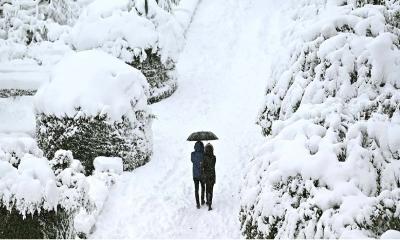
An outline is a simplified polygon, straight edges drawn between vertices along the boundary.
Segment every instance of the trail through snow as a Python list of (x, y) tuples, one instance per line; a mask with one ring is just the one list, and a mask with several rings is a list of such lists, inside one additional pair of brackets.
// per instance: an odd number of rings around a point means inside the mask
[[(171, 97), (152, 106), (153, 113), (157, 116), (153, 124), (154, 146), (154, 155), (148, 164), (122, 176), (113, 189), (97, 222), (95, 231), (91, 237), (98, 238), (240, 238), (239, 206), (239, 190), (245, 164), (250, 160), (253, 147), (263, 140), (260, 130), (255, 124), (257, 114), (262, 104), (270, 63), (269, 45), (273, 40), (273, 30), (272, 25), (275, 13), (271, 1), (261, 0), (202, 0), (187, 35), (187, 42), (177, 65), (179, 88)], [(213, 142), (217, 159), (216, 168), (217, 179), (214, 191), (213, 211), (209, 212), (204, 205), (199, 211), (195, 206), (194, 190), (190, 154), (193, 149), (193, 142), (185, 142), (190, 133), (199, 130), (212, 130), (221, 140)]]

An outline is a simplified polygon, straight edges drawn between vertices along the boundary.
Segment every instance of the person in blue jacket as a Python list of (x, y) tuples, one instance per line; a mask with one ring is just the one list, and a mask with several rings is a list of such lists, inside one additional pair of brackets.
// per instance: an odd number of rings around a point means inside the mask
[(201, 141), (197, 141), (194, 146), (195, 151), (191, 153), (191, 160), (193, 164), (193, 179), (195, 187), (195, 193), (196, 205), (198, 209), (200, 208), (199, 193), (199, 183), (201, 186), (201, 202), (202, 206), (205, 202), (204, 199), (205, 185), (203, 181), (202, 180), (202, 165), (204, 157), (204, 145)]

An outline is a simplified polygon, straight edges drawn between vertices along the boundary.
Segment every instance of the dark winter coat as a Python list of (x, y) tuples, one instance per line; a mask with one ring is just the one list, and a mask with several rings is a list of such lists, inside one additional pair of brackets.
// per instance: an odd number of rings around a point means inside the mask
[(204, 155), (204, 146), (202, 142), (198, 141), (197, 140), (194, 147), (195, 151), (191, 153), (191, 160), (193, 164), (193, 178), (196, 179), (201, 179), (202, 161), (203, 163)]
[(204, 158), (202, 166), (202, 177), (205, 183), (208, 184), (215, 184), (216, 178), (215, 169), (216, 159), (215, 155), (212, 154), (214, 153), (208, 153), (206, 152), (204, 156)]

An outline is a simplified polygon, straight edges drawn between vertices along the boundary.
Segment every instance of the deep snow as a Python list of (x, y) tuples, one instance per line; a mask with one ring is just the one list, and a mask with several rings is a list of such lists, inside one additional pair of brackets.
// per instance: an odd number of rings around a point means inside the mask
[[(269, 70), (268, 47), (272, 34), (268, 32), (268, 26), (270, 2), (263, 0), (242, 1), (238, 0), (203, 0), (200, 4), (187, 34), (186, 45), (178, 61), (177, 67), (179, 87), (172, 97), (151, 106), (156, 117), (153, 124), (154, 144), (154, 155), (148, 164), (129, 173), (124, 173), (112, 190), (102, 212), (97, 220), (96, 230), (90, 237), (97, 238), (240, 238), (239, 206), (239, 188), (245, 164), (249, 159), (254, 146), (259, 145), (264, 139), (255, 123), (257, 113), (264, 97), (264, 87)], [(195, 208), (194, 189), (191, 173), (190, 153), (194, 143), (185, 141), (190, 133), (199, 130), (212, 130), (221, 139), (217, 142), (213, 142), (217, 159), (216, 170), (217, 177), (214, 192), (213, 211), (208, 212), (205, 207), (199, 210)]]

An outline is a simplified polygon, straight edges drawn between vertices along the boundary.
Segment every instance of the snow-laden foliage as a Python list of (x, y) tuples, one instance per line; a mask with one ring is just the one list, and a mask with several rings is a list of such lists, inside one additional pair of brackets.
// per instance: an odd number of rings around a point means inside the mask
[(19, 164), (13, 165), (2, 154), (0, 157), (0, 236), (7, 238), (72, 238), (76, 236), (85, 237), (93, 230), (95, 221), (108, 197), (110, 189), (116, 182), (122, 171), (123, 166), (121, 158), (98, 157), (95, 161), (95, 170), (91, 176), (86, 177), (84, 168), (80, 161), (75, 159), (71, 151), (59, 150), (54, 153), (54, 158), (50, 160), (29, 154), (25, 154)]
[(38, 157), (42, 157), (43, 153), (38, 147), (36, 141), (32, 137), (25, 135), (20, 135), (14, 136), (6, 134), (2, 134), (0, 137), (0, 161), (5, 161), (11, 164), (15, 167), (18, 166), (22, 158), (26, 153), (31, 154)]
[[(185, 30), (171, 13), (167, 12), (163, 9), (153, 0), (139, 1), (120, 0), (113, 2), (106, 0), (97, 0), (88, 5), (83, 11), (79, 19), (71, 32), (71, 44), (73, 48), (77, 50), (100, 49), (112, 55), (141, 70), (148, 80), (150, 85), (150, 103), (156, 102), (171, 95), (176, 89), (176, 78), (171, 74), (174, 68), (174, 63), (181, 48), (184, 40), (183, 35)], [(164, 1), (162, 5), (169, 4)]]
[[(119, 0), (115, 1), (101, 0), (79, 0), (75, 1), (61, 0), (42, 1), (28, 0), (24, 1), (10, 0), (1, 0), (0, 5), (0, 62), (15, 64), (14, 61), (34, 62), (39, 66), (51, 67), (61, 59), (64, 54), (70, 51), (78, 51), (94, 49), (100, 49), (143, 71), (144, 75), (149, 78), (150, 90), (149, 103), (153, 103), (169, 96), (177, 89), (176, 79), (173, 73), (175, 62), (184, 42), (184, 35), (198, 0), (183, 0), (183, 8), (175, 15), (173, 9), (178, 8), (179, 0)], [(18, 95), (31, 94), (35, 89), (29, 89), (30, 92), (22, 91), (17, 87), (3, 87), (0, 82), (0, 95)]]
[(286, 54), (275, 63), (272, 75), (268, 81), (266, 103), (258, 121), (268, 139), (250, 164), (242, 189), (242, 208), (241, 213), (242, 233), (248, 238), (334, 238), (351, 236), (366, 237), (377, 237), (389, 229), (400, 229), (400, 59), (399, 41), (400, 33), (396, 20), (399, 13), (399, 1), (292, 1), (287, 3), (289, 7), (283, 14), (291, 18), (281, 38)]
[(70, 238), (74, 237), (75, 233), (73, 222), (75, 214), (81, 209), (90, 209), (91, 204), (88, 192), (88, 183), (82, 171), (82, 166), (79, 161), (73, 159), (71, 152), (60, 150), (55, 154), (55, 158), (50, 161), (46, 158), (25, 154), (18, 165), (14, 166), (4, 159), (0, 159), (0, 210), (2, 214), (0, 214), (0, 232), (2, 237), (9, 238)]
[(78, 5), (74, 1), (60, 0), (44, 1), (26, 0), (22, 1), (14, 0), (2, 0), (0, 3), (1, 12), (0, 10), (0, 39), (11, 41), (15, 43), (21, 43), (27, 45), (43, 41), (49, 40), (49, 26), (53, 24), (58, 24), (63, 25), (72, 24), (75, 20), (79, 11)]
[(118, 181), (119, 176), (122, 172), (123, 165), (122, 163), (122, 159), (117, 157), (97, 157), (94, 161), (94, 165), (95, 169), (92, 175), (87, 177), (90, 187), (89, 195), (91, 200), (93, 203), (93, 208), (88, 210), (82, 208), (79, 212), (74, 219), (74, 224), (76, 232), (82, 237), (86, 237), (93, 232), (98, 215), (102, 212), (103, 206), (107, 200), (112, 186)]
[(77, 3), (73, 1), (61, 0), (44, 1), (26, 0), (22, 1), (16, 0), (2, 0), (0, 3), (0, 60), (4, 62), (16, 59), (33, 59), (39, 64), (50, 61), (43, 56), (49, 57), (49, 51), (60, 51), (61, 48), (69, 48), (62, 42), (53, 43), (61, 38), (61, 35), (66, 32), (75, 21), (80, 12)]
[(152, 151), (152, 145), (150, 123), (150, 115), (147, 105), (148, 85), (145, 78), (140, 72), (121, 61), (103, 52), (95, 50), (90, 50), (71, 54), (62, 59), (53, 70), (50, 82), (41, 88), (36, 96), (37, 124), (36, 132), (39, 146), (48, 158), (52, 158), (57, 149), (70, 149), (76, 158), (81, 160), (88, 174), (93, 170), (93, 160), (98, 156), (117, 156), (124, 159), (124, 170), (131, 170), (146, 163), (149, 159)]

